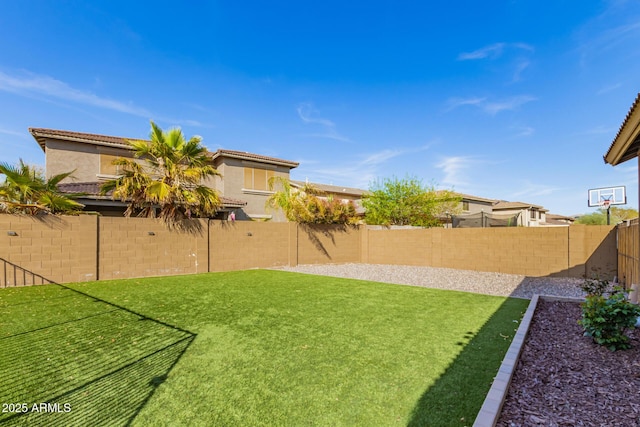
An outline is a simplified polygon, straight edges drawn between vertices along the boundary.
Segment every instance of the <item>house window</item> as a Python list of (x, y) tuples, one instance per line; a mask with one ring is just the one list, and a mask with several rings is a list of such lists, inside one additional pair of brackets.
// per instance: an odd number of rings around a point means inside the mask
[(536, 220), (536, 211), (532, 210), (530, 212), (530, 219), (535, 220)]
[(268, 183), (271, 178), (274, 177), (274, 171), (260, 168), (244, 167), (244, 189), (267, 191), (268, 189)]
[(467, 201), (462, 201), (462, 209), (463, 211), (467, 211), (471, 210), (469, 208), (469, 202)]
[(106, 154), (100, 154), (100, 174), (103, 175), (114, 175), (112, 176), (120, 175), (121, 171), (121, 166), (115, 165), (114, 166), (113, 161), (121, 157), (122, 156), (118, 156)]

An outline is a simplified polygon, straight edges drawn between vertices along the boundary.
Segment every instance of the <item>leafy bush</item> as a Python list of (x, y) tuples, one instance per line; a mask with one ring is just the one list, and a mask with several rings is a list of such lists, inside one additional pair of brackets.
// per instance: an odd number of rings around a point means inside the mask
[[(605, 346), (613, 351), (630, 348), (629, 337), (624, 334), (627, 329), (633, 329), (640, 312), (640, 306), (634, 304), (627, 300), (627, 295), (622, 288), (616, 287), (610, 296), (606, 297), (601, 294), (591, 294), (586, 297), (586, 301), (581, 304), (582, 312), (582, 318), (577, 322), (584, 328), (584, 335), (592, 338), (595, 343)], [(599, 291), (601, 286), (596, 286)]]

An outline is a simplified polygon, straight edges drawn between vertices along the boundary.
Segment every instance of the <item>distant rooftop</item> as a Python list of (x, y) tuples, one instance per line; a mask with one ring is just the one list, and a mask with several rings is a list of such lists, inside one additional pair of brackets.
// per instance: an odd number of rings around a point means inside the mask
[[(356, 196), (360, 196), (364, 195), (368, 193), (368, 191), (363, 189), (350, 187), (332, 185), (328, 184), (322, 184), (318, 183), (308, 182), (311, 185), (317, 189), (324, 192), (329, 193), (344, 194)], [(304, 186), (307, 182), (305, 181), (292, 180), (290, 181), (293, 186), (300, 187)]]
[(528, 203), (520, 202), (498, 201), (493, 205), (493, 210), (510, 209), (535, 209), (547, 212), (548, 210), (543, 208), (542, 206)]

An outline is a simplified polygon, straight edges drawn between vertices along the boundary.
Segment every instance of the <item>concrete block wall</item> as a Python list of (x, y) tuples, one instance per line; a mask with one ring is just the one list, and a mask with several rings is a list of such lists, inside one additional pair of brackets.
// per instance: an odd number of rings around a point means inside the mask
[(25, 269), (57, 282), (69, 282), (97, 280), (96, 272), (97, 260), (97, 241), (96, 228), (98, 220), (96, 216), (49, 216), (37, 217), (13, 215), (0, 215), (0, 257)]
[(170, 231), (159, 220), (144, 218), (99, 217), (99, 280), (123, 278), (202, 273), (208, 271), (208, 233), (206, 220), (192, 220), (192, 231)]
[(308, 225), (299, 225), (297, 228), (297, 264), (356, 263), (361, 261), (361, 233), (359, 228), (350, 226)]
[(292, 265), (296, 265), (295, 253), (289, 248), (296, 248), (296, 224), (290, 223), (272, 223), (245, 221), (230, 222), (226, 221), (211, 221), (209, 225), (210, 247), (209, 257), (210, 271), (224, 271)]
[(612, 278), (617, 272), (616, 234), (613, 226), (578, 226), (551, 228), (424, 229), (376, 230), (363, 227), (325, 226), (307, 226), (290, 223), (237, 222), (194, 220), (192, 233), (170, 231), (156, 219), (85, 216), (37, 218), (13, 215), (0, 215), (0, 257), (27, 270), (58, 282), (68, 282), (196, 273), (307, 264), (340, 263), (364, 263), (430, 266), (536, 276), (559, 276), (582, 277), (596, 273), (605, 278)]
[(594, 270), (600, 271), (602, 277), (612, 278), (616, 273), (617, 253), (615, 245), (615, 234), (612, 226), (585, 226), (575, 225), (570, 227), (535, 227), (460, 229), (440, 229), (376, 230), (364, 229), (362, 256), (362, 262), (380, 264), (418, 265), (536, 276), (561, 276), (582, 277)]
[(570, 247), (569, 260), (570, 268), (574, 268), (581, 265), (585, 265), (585, 274), (589, 277), (597, 275), (604, 278), (611, 278), (617, 274), (617, 252), (617, 232), (615, 226), (591, 226), (581, 225), (581, 226), (570, 226)]

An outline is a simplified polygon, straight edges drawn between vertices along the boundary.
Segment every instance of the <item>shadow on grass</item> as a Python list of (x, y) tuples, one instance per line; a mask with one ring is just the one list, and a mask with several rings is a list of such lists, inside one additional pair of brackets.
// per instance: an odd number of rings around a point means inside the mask
[(497, 373), (502, 360), (519, 325), (513, 322), (514, 319), (520, 319), (526, 310), (528, 300), (509, 298), (499, 307), (477, 333), (468, 332), (457, 345), (464, 346), (461, 352), (434, 384), (427, 389), (415, 405), (407, 425), (411, 427), (436, 426), (468, 426), (472, 425), (492, 384), (493, 379)]
[(10, 334), (3, 334), (0, 343), (0, 394), (3, 403), (14, 405), (9, 412), (0, 413), (0, 425), (72, 426), (129, 425), (168, 376), (195, 338), (194, 333), (154, 319), (63, 285), (56, 284), (40, 288), (47, 298), (38, 295), (36, 290), (30, 295), (31, 305), (21, 301), (0, 307), (1, 315), (11, 317)]

